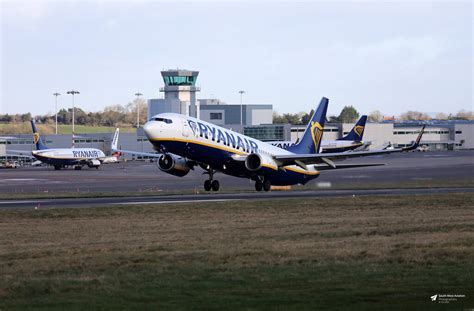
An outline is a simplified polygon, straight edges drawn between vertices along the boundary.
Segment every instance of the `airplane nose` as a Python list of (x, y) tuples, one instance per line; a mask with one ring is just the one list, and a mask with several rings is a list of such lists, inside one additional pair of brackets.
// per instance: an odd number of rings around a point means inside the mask
[(149, 139), (153, 137), (153, 129), (156, 128), (154, 123), (156, 122), (154, 121), (148, 121), (143, 127), (143, 129), (146, 135)]

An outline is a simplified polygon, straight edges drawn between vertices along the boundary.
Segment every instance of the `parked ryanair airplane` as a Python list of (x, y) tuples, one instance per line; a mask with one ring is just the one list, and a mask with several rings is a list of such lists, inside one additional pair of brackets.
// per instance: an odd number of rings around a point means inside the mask
[(269, 191), (272, 185), (284, 185), (305, 184), (309, 181), (317, 178), (322, 170), (326, 170), (379, 165), (384, 164), (336, 164), (335, 161), (348, 158), (386, 154), (411, 150), (417, 147), (423, 133), (424, 126), (416, 140), (410, 147), (390, 150), (366, 151), (356, 151), (348, 153), (317, 153), (320, 147), (328, 104), (328, 98), (322, 98), (321, 103), (313, 115), (300, 141), (286, 150), (258, 140), (191, 117), (173, 113), (162, 113), (151, 118), (144, 126), (145, 133), (149, 140), (160, 154), (117, 150), (119, 130), (116, 130), (112, 144), (112, 150), (139, 155), (159, 158), (157, 162), (160, 170), (181, 177), (189, 173), (195, 166), (199, 166), (205, 170), (209, 177), (204, 183), (205, 191), (218, 191), (220, 186), (218, 180), (214, 179), (215, 172), (220, 172), (233, 176), (251, 179), (255, 181), (255, 189)]
[[(366, 144), (363, 141), (363, 135), (367, 118), (364, 114), (357, 122), (350, 132), (346, 135), (336, 140), (322, 140), (320, 149), (322, 153), (337, 152), (342, 152), (354, 150), (360, 148)], [(271, 142), (267, 142), (273, 145), (287, 150), (292, 146), (296, 144), (295, 142), (287, 141), (275, 141)]]
[(40, 135), (37, 130), (34, 120), (31, 121), (34, 141), (37, 150), (32, 151), (32, 155), (37, 159), (47, 164), (54, 166), (55, 170), (59, 170), (64, 167), (73, 165), (76, 170), (80, 170), (85, 165), (90, 166), (88, 167), (98, 169), (101, 164), (109, 158), (101, 150), (93, 148), (49, 148), (43, 144)]

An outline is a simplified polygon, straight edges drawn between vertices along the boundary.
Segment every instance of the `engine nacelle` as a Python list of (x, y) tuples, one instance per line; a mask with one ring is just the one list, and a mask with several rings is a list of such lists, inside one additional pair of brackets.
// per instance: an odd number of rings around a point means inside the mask
[(159, 159), (157, 163), (159, 169), (167, 173), (177, 176), (182, 177), (188, 174), (191, 168), (188, 164), (187, 160), (181, 157), (175, 155), (169, 154), (163, 154)]
[(101, 163), (100, 161), (96, 159), (93, 159), (91, 160), (86, 164), (91, 168), (94, 167), (98, 167), (102, 164)]
[(252, 153), (253, 154), (249, 154), (245, 160), (245, 167), (250, 171), (257, 171), (261, 169), (264, 166), (268, 167), (269, 166), (273, 168), (277, 169), (277, 165), (274, 160), (270, 157), (266, 155), (262, 154)]

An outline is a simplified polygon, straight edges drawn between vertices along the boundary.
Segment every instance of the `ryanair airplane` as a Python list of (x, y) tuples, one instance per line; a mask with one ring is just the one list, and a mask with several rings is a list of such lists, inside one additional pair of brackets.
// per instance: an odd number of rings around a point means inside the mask
[(424, 130), (422, 129), (416, 141), (410, 147), (390, 150), (366, 151), (356, 151), (348, 153), (319, 153), (328, 104), (328, 98), (322, 98), (318, 108), (313, 115), (300, 141), (293, 146), (283, 149), (247, 136), (232, 131), (194, 118), (174, 113), (164, 113), (154, 116), (145, 124), (143, 128), (147, 137), (159, 154), (117, 150), (119, 130), (116, 130), (112, 144), (112, 150), (132, 154), (158, 158), (157, 164), (160, 170), (176, 176), (182, 177), (189, 173), (195, 166), (199, 166), (205, 170), (209, 177), (204, 183), (204, 190), (209, 191), (218, 191), (220, 186), (218, 180), (214, 179), (215, 172), (219, 172), (237, 177), (248, 178), (255, 181), (255, 190), (260, 191), (269, 191), (272, 185), (286, 185), (305, 184), (309, 181), (317, 178), (322, 170), (326, 170), (381, 165), (383, 164), (336, 164), (335, 161), (348, 158), (378, 155), (411, 150), (417, 148)]
[(74, 166), (75, 170), (80, 170), (85, 165), (90, 166), (88, 167), (98, 169), (101, 164), (110, 157), (106, 157), (104, 153), (101, 150), (93, 148), (49, 148), (43, 144), (40, 135), (37, 130), (34, 120), (31, 121), (34, 142), (37, 150), (32, 151), (32, 155), (41, 162), (54, 166), (55, 170), (59, 170), (67, 166)]
[[(343, 137), (336, 140), (328, 141), (322, 140), (321, 143), (320, 152), (324, 153), (335, 152), (344, 152), (354, 150), (363, 147), (365, 144), (362, 139), (363, 139), (363, 135), (367, 118), (364, 114), (357, 122), (349, 133)], [(287, 149), (297, 143), (289, 141), (275, 141), (273, 142), (267, 142), (280, 148)]]

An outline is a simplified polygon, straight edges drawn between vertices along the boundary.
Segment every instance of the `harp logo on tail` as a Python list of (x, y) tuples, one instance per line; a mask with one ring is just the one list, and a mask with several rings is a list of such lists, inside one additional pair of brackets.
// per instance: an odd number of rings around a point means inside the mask
[(364, 126), (356, 125), (358, 126), (355, 126), (354, 130), (356, 134), (357, 134), (360, 138), (364, 130)]
[(312, 121), (311, 124), (311, 133), (315, 149), (316, 152), (318, 152), (318, 148), (323, 132), (323, 127), (319, 124), (321, 123)]
[(37, 144), (39, 140), (40, 136), (39, 133), (34, 133), (33, 135), (34, 143)]

